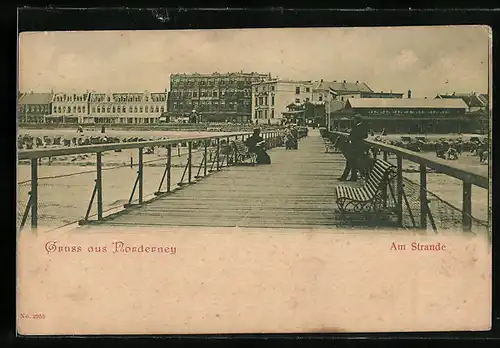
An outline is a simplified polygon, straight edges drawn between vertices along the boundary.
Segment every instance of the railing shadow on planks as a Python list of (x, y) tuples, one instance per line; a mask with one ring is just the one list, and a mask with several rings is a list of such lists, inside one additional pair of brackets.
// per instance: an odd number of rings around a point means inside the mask
[[(244, 141), (253, 134), (249, 132), (241, 132), (221, 135), (200, 137), (178, 138), (166, 140), (146, 141), (110, 144), (54, 148), (50, 149), (35, 149), (18, 151), (18, 161), (30, 161), (31, 172), (29, 198), (22, 215), (18, 222), (19, 230), (23, 229), (27, 221), (28, 216), (31, 215), (31, 229), (36, 231), (38, 224), (38, 208), (39, 204), (38, 187), (38, 171), (39, 161), (43, 158), (50, 158), (58, 156), (89, 154), (96, 154), (96, 179), (85, 216), (78, 223), (82, 225), (95, 221), (104, 221), (103, 206), (103, 166), (102, 153), (110, 151), (119, 151), (127, 149), (138, 149), (137, 175), (127, 203), (122, 208), (127, 208), (145, 203), (143, 185), (145, 179), (144, 174), (144, 160), (143, 155), (146, 150), (156, 147), (166, 147), (165, 162), (165, 167), (157, 189), (153, 196), (167, 195), (184, 186), (192, 184), (225, 167), (238, 164), (239, 157), (231, 143), (235, 140)], [(180, 181), (176, 183), (176, 188), (172, 182), (172, 149), (180, 144), (187, 146), (187, 158)], [(275, 147), (282, 146), (283, 140), (283, 134), (281, 130), (263, 131), (262, 136), (266, 143), (266, 148), (270, 149)], [(97, 205), (97, 220), (90, 220), (90, 213), (95, 201)], [(201, 159), (199, 163), (193, 163), (193, 150), (201, 151)]]
[[(392, 197), (385, 193), (385, 201), (392, 199), (395, 205), (398, 226), (422, 229), (427, 229), (429, 222), (434, 232), (438, 232), (438, 224), (436, 220), (446, 219), (450, 220), (451, 216), (446, 216), (436, 219), (437, 215), (450, 215), (455, 213), (459, 214), (459, 227), (465, 232), (473, 232), (473, 226), (486, 231), (491, 240), (491, 202), (488, 197), (487, 204), (487, 220), (482, 220), (472, 216), (472, 186), (476, 186), (491, 192), (490, 178), (472, 170), (465, 170), (449, 164), (447, 161), (439, 158), (433, 159), (423, 156), (417, 152), (371, 140), (365, 139), (365, 143), (371, 160), (378, 158), (376, 153), (381, 153), (385, 161), (390, 161), (389, 157), (395, 158), (396, 175), (394, 188), (389, 187)], [(431, 192), (427, 190), (428, 182), (428, 175), (431, 171), (435, 173), (443, 174), (462, 181), (462, 207), (458, 208)], [(417, 164), (419, 168), (419, 183), (410, 180), (403, 175), (403, 159)], [(444, 214), (432, 209), (429, 203), (431, 198), (447, 208)], [(417, 203), (412, 207), (408, 197), (412, 189), (415, 194)], [(348, 133), (333, 131), (329, 135), (348, 137)], [(404, 213), (409, 218), (409, 222), (404, 221)]]

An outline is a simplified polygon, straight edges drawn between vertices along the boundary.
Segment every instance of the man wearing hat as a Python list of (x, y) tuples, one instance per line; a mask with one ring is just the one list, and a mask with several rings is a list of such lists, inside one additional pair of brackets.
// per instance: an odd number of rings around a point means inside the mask
[(364, 157), (364, 152), (365, 148), (364, 139), (368, 138), (368, 133), (364, 123), (361, 115), (357, 114), (354, 117), (355, 124), (351, 131), (349, 135), (349, 143), (346, 147), (346, 153), (345, 151), (346, 161), (346, 167), (342, 175), (338, 180), (346, 180), (350, 171), (351, 177), (347, 180), (352, 181), (357, 181), (360, 160)]

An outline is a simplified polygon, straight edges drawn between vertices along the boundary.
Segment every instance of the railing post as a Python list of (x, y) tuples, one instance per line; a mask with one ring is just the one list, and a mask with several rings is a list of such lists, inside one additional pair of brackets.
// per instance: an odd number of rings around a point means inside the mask
[(463, 200), (462, 219), (463, 231), (466, 232), (470, 232), (472, 227), (472, 221), (471, 217), (472, 209), (472, 202), (471, 200), (472, 196), (471, 191), (472, 185), (469, 183), (463, 182)]
[(192, 143), (190, 140), (188, 143), (188, 183), (191, 183), (192, 177)]
[(403, 222), (403, 184), (402, 163), (402, 157), (398, 153), (397, 158), (397, 201), (396, 203), (397, 207), (398, 221), (399, 226), (402, 226)]
[(172, 146), (173, 145), (169, 144), (167, 146), (167, 192), (170, 192), (171, 190), (171, 163), (172, 155), (171, 157), (172, 151)]
[(427, 189), (426, 171), (426, 167), (424, 164), (420, 164), (420, 227), (423, 229), (427, 229), (427, 193), (426, 195)]
[(31, 202), (31, 226), (34, 231), (37, 227), (37, 218), (38, 212), (37, 214), (38, 196), (38, 159), (31, 159), (31, 196), (30, 194)]
[(96, 180), (97, 194), (97, 204), (98, 220), (101, 221), (103, 217), (102, 215), (103, 213), (102, 184), (102, 154), (101, 152), (97, 152), (96, 156), (97, 168), (97, 176)]
[(217, 167), (216, 168), (218, 172), (220, 169), (220, 138), (217, 138), (217, 148), (216, 159), (216, 163)]
[(204, 176), (208, 175), (207, 174), (207, 145), (208, 141), (206, 139), (204, 142)]
[(139, 148), (138, 171), (139, 188), (138, 186), (139, 193), (139, 204), (142, 204), (143, 200), (143, 147)]

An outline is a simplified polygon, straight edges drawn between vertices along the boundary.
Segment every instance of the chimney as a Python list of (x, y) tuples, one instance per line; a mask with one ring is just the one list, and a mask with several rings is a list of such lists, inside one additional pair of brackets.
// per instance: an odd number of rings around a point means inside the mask
[(323, 79), (321, 79), (320, 82), (323, 83)]
[(346, 80), (343, 80), (344, 85), (346, 82)]
[(408, 92), (407, 97), (408, 95), (408, 99), (411, 99), (411, 95), (412, 95), (411, 89), (409, 89)]
[(360, 81), (356, 81), (356, 84), (360, 83), (358, 82)]

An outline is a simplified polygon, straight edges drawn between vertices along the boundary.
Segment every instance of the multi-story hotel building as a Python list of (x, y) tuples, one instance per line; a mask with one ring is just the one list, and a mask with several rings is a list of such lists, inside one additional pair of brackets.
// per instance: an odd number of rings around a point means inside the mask
[(170, 77), (170, 91), (168, 99), (168, 112), (171, 117), (179, 117), (186, 116), (194, 111), (199, 115), (199, 121), (224, 121), (247, 122), (251, 119), (252, 105), (252, 83), (258, 82), (266, 79), (270, 79), (271, 75), (258, 73), (254, 72), (250, 73), (239, 72), (222, 74), (217, 73), (209, 74), (172, 74)]
[(262, 124), (280, 124), (283, 117), (283, 113), (287, 111), (287, 106), (294, 103), (297, 104), (312, 101), (312, 85), (311, 81), (297, 81), (273, 79), (263, 81), (252, 84), (252, 119), (253, 123)]
[(166, 110), (167, 96), (167, 92), (155, 93), (146, 92), (140, 93), (101, 93), (91, 92), (89, 107), (90, 112), (84, 123), (129, 124), (142, 124), (157, 123)]
[(46, 116), (46, 121), (50, 122), (65, 123), (83, 123), (89, 114), (89, 99), (90, 93), (86, 92), (84, 93), (54, 93), (51, 102), (51, 114)]

